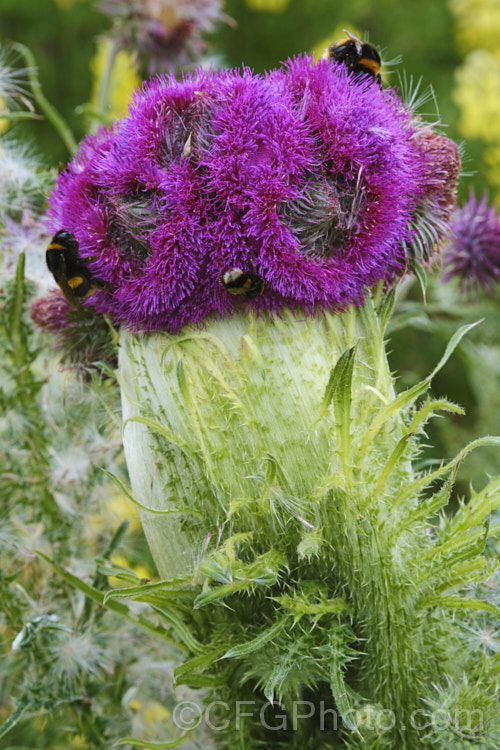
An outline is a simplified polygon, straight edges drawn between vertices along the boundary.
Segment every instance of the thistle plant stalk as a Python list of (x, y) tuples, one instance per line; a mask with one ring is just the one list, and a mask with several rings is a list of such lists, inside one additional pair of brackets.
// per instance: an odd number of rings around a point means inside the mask
[[(166, 591), (175, 597), (170, 602), (207, 653), (204, 665), (221, 674), (220, 657), (242, 659), (248, 672), (221, 669), (227, 683), (212, 695), (255, 701), (256, 684), (268, 700), (280, 699), (291, 712), (293, 701), (323, 699), (322, 685), (329, 685), (334, 706), (357, 747), (370, 747), (376, 731), (380, 748), (416, 748), (422, 746), (414, 714), (425, 710), (425, 698), (445, 673), (460, 671), (462, 656), (452, 653), (457, 628), (438, 610), (425, 604), (436, 584), (433, 562), (441, 557), (426, 529), (427, 513), (419, 511), (419, 482), (409, 460), (419, 452), (414, 439), (433, 409), (460, 410), (445, 400), (417, 411), (414, 402), (428, 387), (430, 379), (397, 398), (385, 355), (384, 334), (393, 295), (383, 298), (377, 310), (372, 300), (339, 316), (305, 317), (286, 312), (278, 318), (247, 316), (209, 323), (204, 330), (192, 328), (174, 336), (121, 334), (120, 375), (124, 420), (124, 443), (134, 494), (148, 510), (141, 510), (144, 527)], [(249, 729), (246, 746), (226, 737), (220, 747), (253, 747), (253, 742), (264, 739), (254, 727)], [(185, 597), (183, 581), (196, 591), (192, 613), (179, 604)], [(265, 737), (268, 747), (280, 747), (280, 738), (270, 731)], [(304, 735), (300, 731), (286, 747), (303, 747)], [(190, 674), (181, 673), (186, 682), (199, 677), (200, 665)], [(252, 643), (261, 636), (264, 657)], [(264, 634), (281, 623), (273, 638)], [(394, 725), (384, 726), (389, 711)], [(446, 502), (444, 492), (434, 508)]]

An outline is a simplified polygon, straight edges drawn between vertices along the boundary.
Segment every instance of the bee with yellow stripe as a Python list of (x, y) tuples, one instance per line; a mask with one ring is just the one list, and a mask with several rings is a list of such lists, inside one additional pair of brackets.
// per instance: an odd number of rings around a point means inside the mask
[(348, 38), (334, 42), (325, 52), (324, 57), (327, 59), (344, 63), (350, 73), (356, 76), (367, 75), (372, 76), (382, 86), (382, 81), (380, 72), (381, 68), (381, 58), (374, 46), (366, 42), (362, 42), (358, 37), (346, 30), (344, 30)]
[(243, 295), (247, 298), (253, 298), (262, 294), (264, 287), (263, 279), (256, 274), (253, 270), (245, 272), (238, 268), (233, 268), (221, 275), (221, 282), (227, 291), (232, 295)]
[(66, 298), (72, 305), (77, 306), (81, 300), (89, 297), (95, 292), (97, 287), (105, 286), (101, 281), (93, 278), (84, 259), (80, 258), (78, 254), (78, 242), (73, 234), (65, 230), (60, 230), (55, 234), (46, 250), (46, 263), (54, 278)]

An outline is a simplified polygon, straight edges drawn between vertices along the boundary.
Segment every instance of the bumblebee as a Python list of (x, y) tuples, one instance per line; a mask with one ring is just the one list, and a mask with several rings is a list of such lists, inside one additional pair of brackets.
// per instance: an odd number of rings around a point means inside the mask
[(81, 300), (89, 297), (95, 292), (97, 287), (104, 286), (102, 282), (93, 278), (84, 259), (80, 258), (78, 254), (78, 243), (74, 235), (65, 230), (60, 230), (55, 234), (46, 250), (46, 263), (54, 278), (66, 298), (72, 305), (77, 306)]
[(368, 75), (373, 77), (379, 85), (383, 85), (380, 72), (381, 68), (381, 59), (377, 51), (374, 46), (366, 42), (362, 42), (358, 37), (344, 29), (349, 38), (337, 41), (330, 46), (325, 52), (324, 56), (326, 59), (344, 63), (350, 73), (357, 77), (363, 75)]
[(263, 279), (256, 274), (253, 270), (245, 272), (238, 268), (233, 268), (221, 275), (221, 283), (230, 294), (235, 295), (243, 295), (247, 298), (253, 298), (259, 296), (264, 291), (264, 284)]

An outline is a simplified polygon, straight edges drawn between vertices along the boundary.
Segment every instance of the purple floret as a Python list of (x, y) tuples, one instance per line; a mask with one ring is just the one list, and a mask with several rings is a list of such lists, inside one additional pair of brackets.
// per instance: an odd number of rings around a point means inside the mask
[[(60, 177), (50, 200), (50, 219), (54, 232), (62, 228), (74, 233), (92, 274), (106, 284), (85, 303), (135, 329), (176, 331), (188, 323), (199, 323), (213, 314), (226, 317), (243, 306), (278, 312), (284, 305), (311, 313), (318, 309), (343, 310), (348, 304), (360, 304), (372, 284), (402, 274), (408, 259), (406, 250), (415, 232), (412, 221), (423, 201), (441, 201), (447, 176), (429, 174), (429, 159), (411, 112), (392, 91), (383, 91), (376, 82), (352, 78), (343, 66), (302, 56), (263, 77), (243, 71), (198, 72), (179, 81), (162, 76), (148, 82), (135, 94), (129, 115), (114, 127), (87, 138), (77, 156)], [(264, 281), (264, 293), (251, 299), (232, 296), (221, 282), (221, 275), (234, 268), (259, 275)]]

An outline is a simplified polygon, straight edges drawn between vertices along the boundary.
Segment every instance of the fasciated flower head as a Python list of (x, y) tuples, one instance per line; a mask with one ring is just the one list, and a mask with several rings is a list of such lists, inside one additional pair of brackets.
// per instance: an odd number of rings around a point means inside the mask
[(478, 201), (472, 191), (465, 205), (455, 210), (450, 222), (450, 235), (444, 251), (445, 279), (457, 278), (461, 286), (468, 291), (481, 287), (488, 292), (500, 279), (500, 216), (493, 205), (489, 206), (486, 194)]
[[(104, 284), (89, 300), (96, 311), (108, 313), (116, 322), (135, 328), (174, 331), (212, 315), (227, 316), (243, 305), (276, 312), (286, 306), (312, 312), (318, 309), (342, 310), (349, 304), (361, 304), (370, 285), (400, 275), (413, 256), (408, 249), (426, 216), (425, 201), (450, 207), (456, 179), (457, 147), (441, 136), (422, 137), (422, 128), (394, 91), (383, 91), (376, 83), (351, 77), (343, 66), (302, 56), (261, 78), (248, 71), (200, 71), (181, 80), (160, 77), (145, 84), (135, 96), (130, 113), (121, 123), (88, 138), (59, 181), (51, 197), (50, 218), (54, 232), (63, 228), (73, 233), (92, 274)], [(241, 288), (229, 289), (222, 283), (227, 273), (240, 271)], [(418, 248), (413, 257), (425, 254)]]

